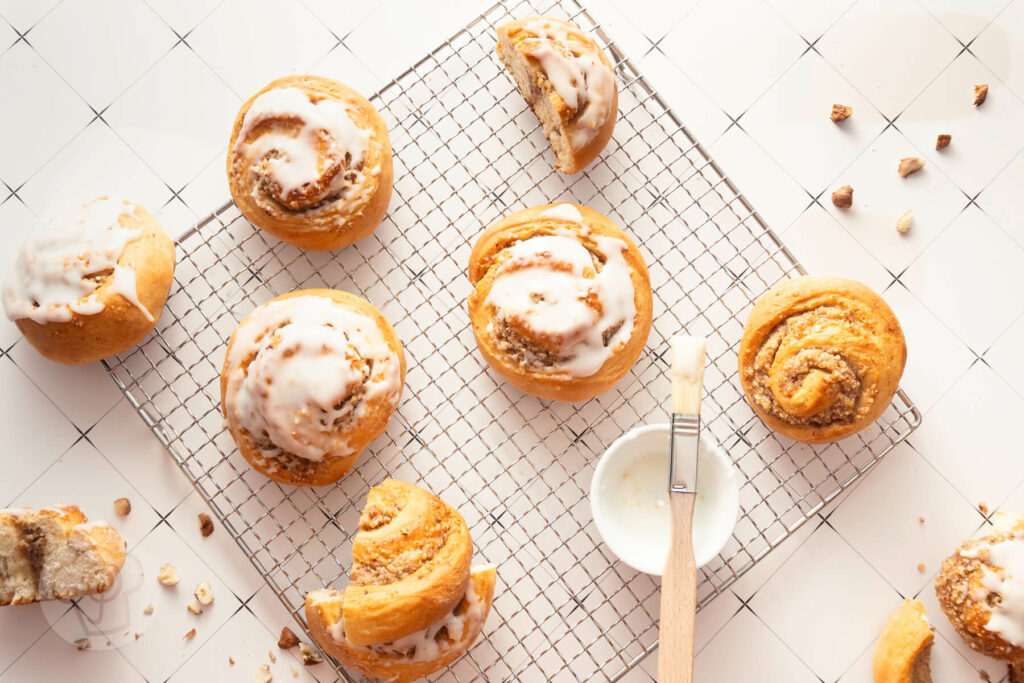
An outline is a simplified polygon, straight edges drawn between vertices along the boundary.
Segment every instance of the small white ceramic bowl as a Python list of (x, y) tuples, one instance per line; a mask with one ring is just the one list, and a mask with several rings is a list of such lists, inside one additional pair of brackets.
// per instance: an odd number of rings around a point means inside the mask
[[(615, 441), (601, 457), (591, 482), (590, 499), (595, 523), (605, 542), (622, 561), (636, 570), (654, 575), (661, 575), (666, 561), (670, 538), (671, 519), (668, 502), (669, 439), (670, 427), (667, 423), (635, 427)], [(700, 567), (716, 556), (726, 544), (736, 523), (739, 507), (739, 491), (734, 469), (726, 454), (706, 431), (701, 431), (697, 488), (693, 524), (693, 539), (696, 565)]]

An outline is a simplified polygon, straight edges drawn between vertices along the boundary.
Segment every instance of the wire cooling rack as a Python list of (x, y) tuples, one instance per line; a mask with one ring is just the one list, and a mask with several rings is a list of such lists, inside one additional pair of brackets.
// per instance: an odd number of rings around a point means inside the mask
[[(770, 286), (803, 270), (627, 59), (576, 0), (547, 4), (524, 1), (496, 5), (372, 97), (389, 125), (395, 154), (395, 191), (388, 217), (368, 239), (334, 253), (302, 252), (256, 231), (229, 203), (181, 237), (175, 285), (156, 331), (141, 347), (108, 362), (108, 370), (260, 572), (301, 623), (305, 591), (347, 582), (352, 538), (368, 488), (389, 476), (420, 483), (462, 511), (476, 544), (476, 560), (499, 564), (499, 588), (483, 638), (441, 678), (457, 680), (617, 680), (657, 644), (659, 583), (620, 564), (600, 540), (586, 500), (594, 463), (607, 446), (633, 425), (666, 421), (668, 338), (683, 331), (708, 337), (704, 426), (729, 452), (741, 484), (741, 513), (732, 538), (720, 556), (699, 572), (698, 606), (704, 606), (911, 432), (921, 416), (903, 392), (872, 428), (841, 442), (816, 447), (795, 443), (770, 432), (749, 408), (738, 381), (736, 351), (751, 304)], [(473, 341), (465, 303), (470, 290), (466, 269), (472, 245), (482, 228), (513, 210), (553, 201), (577, 201), (608, 215), (636, 238), (648, 263), (654, 292), (654, 324), (646, 349), (627, 377), (608, 393), (580, 405), (543, 401), (520, 393), (489, 372)], [(253, 307), (292, 289), (325, 286), (359, 293), (385, 312), (405, 345), (409, 367), (402, 402), (387, 431), (363, 453), (355, 469), (336, 486), (311, 489), (282, 486), (249, 469), (226, 431), (220, 411), (218, 379), (228, 336)], [(597, 35), (616, 65), (620, 110), (613, 140), (597, 162), (576, 177), (558, 174), (538, 123), (493, 55), (496, 25), (534, 12), (564, 17)]]

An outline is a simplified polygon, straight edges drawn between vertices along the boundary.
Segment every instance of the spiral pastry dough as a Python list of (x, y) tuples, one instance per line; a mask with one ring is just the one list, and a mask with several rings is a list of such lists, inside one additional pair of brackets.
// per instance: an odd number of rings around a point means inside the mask
[(542, 398), (570, 401), (586, 400), (609, 389), (627, 373), (641, 353), (651, 328), (652, 302), (648, 271), (638, 248), (626, 234), (602, 214), (577, 204), (549, 204), (519, 211), (498, 221), (482, 234), (470, 256), (469, 277), (474, 289), (467, 302), (477, 346), (492, 369), (520, 390)]
[(332, 250), (368, 237), (384, 217), (392, 191), (392, 153), (387, 129), (377, 110), (363, 96), (343, 84), (318, 76), (290, 76), (274, 81), (247, 101), (238, 113), (230, 140), (227, 167), (231, 195), (246, 218), (257, 227), (297, 247), (315, 250)]
[(332, 589), (315, 590), (306, 595), (306, 616), (312, 638), (345, 666), (376, 679), (399, 682), (416, 680), (452, 663), (472, 645), (484, 625), (493, 598), (497, 570), (492, 564), (471, 568), (472, 544), (466, 523), (458, 511), (420, 487), (394, 480), (387, 480), (370, 490), (353, 544), (351, 582), (343, 592)]
[(392, 327), (376, 308), (358, 296), (334, 290), (300, 290), (277, 298), (259, 307), (236, 328), (229, 341), (221, 379), (222, 408), (231, 434), (248, 463), (267, 476), (283, 483), (317, 486), (335, 482), (347, 473), (363, 448), (384, 431), (397, 406), (405, 378), (405, 353)]
[(906, 344), (899, 322), (883, 299), (863, 284), (846, 278), (805, 276), (789, 280), (770, 289), (755, 305), (749, 316), (739, 351), (739, 373), (746, 396), (756, 413), (773, 429), (801, 442), (823, 443), (843, 439), (865, 428), (885, 410), (897, 389), (906, 361)]

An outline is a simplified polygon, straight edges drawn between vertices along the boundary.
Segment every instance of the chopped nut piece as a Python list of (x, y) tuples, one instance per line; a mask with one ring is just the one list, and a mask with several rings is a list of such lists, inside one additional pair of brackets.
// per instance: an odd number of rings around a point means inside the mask
[(134, 635), (136, 641), (137, 640), (141, 637), (142, 633), (138, 632), (137, 631)]
[(199, 513), (198, 517), (200, 528), (200, 532), (203, 537), (208, 537), (214, 532), (214, 525), (210, 516), (205, 513)]
[(272, 651), (268, 650), (268, 656), (272, 664), (277, 662), (277, 658), (273, 653)]
[(271, 683), (272, 679), (272, 676), (269, 665), (263, 663), (256, 671), (253, 676), (254, 683)]
[(202, 613), (201, 607), (197, 604), (195, 600), (190, 600), (187, 604), (188, 611), (195, 615), (198, 615)]
[(831, 198), (833, 204), (838, 208), (850, 208), (852, 205), (853, 187), (846, 185), (832, 193)]
[(948, 147), (951, 141), (951, 135), (947, 134), (939, 134), (937, 137), (935, 147), (936, 150), (940, 150)]
[(278, 645), (280, 649), (289, 649), (299, 645), (299, 638), (287, 627), (283, 627), (279, 638)]
[(849, 118), (853, 113), (852, 107), (846, 105), (834, 104), (832, 110), (830, 117), (833, 122), (838, 122)]
[(898, 167), (898, 172), (901, 177), (906, 177), (918, 171), (924, 167), (925, 163), (922, 159), (914, 157), (908, 157), (900, 160)]
[[(984, 681), (991, 681), (990, 675), (988, 674), (986, 670), (982, 669), (979, 672), (980, 679)], [(1012, 679), (1012, 674), (1011, 677)]]
[(166, 586), (171, 586), (175, 585), (180, 581), (176, 570), (174, 566), (168, 563), (161, 566), (156, 577), (160, 583)]
[(914, 215), (912, 210), (909, 210), (900, 216), (897, 222), (897, 231), (900, 233), (905, 233), (910, 230)]
[(299, 671), (294, 665), (290, 664), (289, 663), (290, 670), (292, 674), (293, 678), (297, 678), (299, 675)]
[(143, 614), (148, 615), (149, 615), (153, 614), (154, 608), (152, 604), (147, 604), (145, 608), (143, 610)]
[(79, 651), (83, 651), (91, 648), (91, 640), (88, 638), (80, 638), (82, 639), (75, 640), (73, 644)]
[(926, 568), (925, 564), (923, 563), (918, 563), (917, 568), (919, 572), (924, 572)]
[(986, 502), (980, 502), (978, 505), (979, 510), (985, 515), (989, 515), (989, 509)]
[(193, 628), (183, 636), (183, 639), (187, 640), (191, 640), (196, 634), (196, 630), (197, 629)]
[(229, 656), (228, 661), (229, 661), (229, 665), (232, 665), (232, 667), (235, 663), (235, 659), (234, 661), (233, 657)]
[(925, 519), (922, 515), (922, 517), (919, 517), (919, 523), (923, 524), (925, 523)]
[(300, 642), (299, 647), (302, 661), (304, 665), (309, 666), (321, 663), (323, 660), (319, 653), (306, 643)]
[(214, 598), (213, 597), (212, 589), (208, 583), (202, 582), (195, 588), (194, 595), (200, 605), (206, 606), (212, 603)]
[(114, 509), (117, 515), (123, 517), (128, 515), (131, 511), (131, 502), (126, 498), (122, 497), (115, 500), (114, 503)]
[(976, 84), (974, 87), (974, 99), (973, 103), (975, 107), (977, 107), (984, 103), (987, 97), (988, 90), (989, 86), (986, 84)]

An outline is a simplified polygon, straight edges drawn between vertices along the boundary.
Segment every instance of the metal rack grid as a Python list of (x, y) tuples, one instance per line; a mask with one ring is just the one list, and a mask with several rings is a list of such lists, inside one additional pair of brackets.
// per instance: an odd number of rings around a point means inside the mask
[[(390, 127), (395, 158), (395, 190), (389, 215), (369, 239), (334, 253), (303, 252), (261, 234), (229, 202), (180, 238), (175, 285), (155, 333), (139, 347), (107, 363), (108, 370), (243, 550), (300, 623), (305, 591), (347, 581), (351, 544), (366, 491), (388, 476), (422, 484), (464, 513), (476, 546), (476, 560), (499, 564), (499, 587), (486, 631), (470, 652), (439, 678), (458, 680), (617, 680), (657, 645), (658, 582), (619, 563), (603, 545), (591, 519), (587, 496), (594, 464), (607, 445), (637, 424), (666, 421), (668, 337), (681, 331), (708, 337), (704, 428), (730, 453), (741, 484), (741, 512), (733, 537), (720, 556), (700, 571), (697, 605), (704, 606), (917, 427), (921, 415), (902, 391), (874, 426), (842, 442), (812, 448), (771, 433), (749, 408), (738, 382), (735, 351), (752, 303), (774, 283), (804, 271), (578, 1), (511, 0), (490, 9), (372, 97)], [(473, 242), (482, 228), (508, 212), (539, 203), (572, 200), (602, 211), (633, 234), (648, 261), (654, 293), (654, 325), (644, 353), (625, 379), (604, 395), (579, 405), (542, 401), (513, 390), (488, 371), (475, 346), (464, 304), (471, 287), (464, 273)], [(251, 470), (236, 449), (220, 414), (218, 380), (227, 337), (255, 306), (293, 289), (325, 286), (360, 293), (385, 312), (405, 345), (409, 367), (402, 403), (387, 431), (363, 453), (355, 469), (336, 486), (309, 489), (281, 486)], [(598, 36), (617, 67), (620, 111), (614, 138), (597, 162), (576, 177), (557, 174), (538, 123), (493, 55), (494, 28), (512, 17), (532, 14), (565, 17)]]

